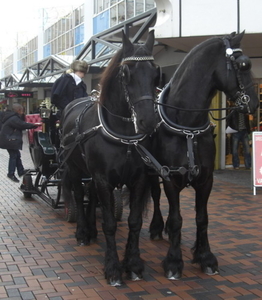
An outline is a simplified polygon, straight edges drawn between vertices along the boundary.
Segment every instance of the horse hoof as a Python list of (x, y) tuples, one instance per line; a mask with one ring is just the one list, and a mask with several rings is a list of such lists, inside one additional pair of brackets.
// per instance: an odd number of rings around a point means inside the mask
[(154, 241), (158, 241), (163, 240), (163, 238), (162, 234), (158, 234), (154, 235), (150, 235), (150, 240)]
[(122, 285), (122, 281), (120, 280), (113, 280), (109, 282), (110, 286), (117, 287)]
[(211, 267), (207, 267), (204, 273), (211, 276), (219, 274), (219, 270), (215, 268), (214, 271)]
[(168, 271), (168, 274), (167, 272), (166, 277), (170, 280), (179, 280), (182, 276), (180, 272), (178, 272), (175, 274), (174, 275), (172, 271)]
[(131, 272), (131, 276), (130, 276), (132, 281), (138, 281), (143, 279), (142, 275), (139, 275), (133, 272)]
[(78, 240), (77, 243), (78, 246), (84, 246), (87, 244), (82, 240)]

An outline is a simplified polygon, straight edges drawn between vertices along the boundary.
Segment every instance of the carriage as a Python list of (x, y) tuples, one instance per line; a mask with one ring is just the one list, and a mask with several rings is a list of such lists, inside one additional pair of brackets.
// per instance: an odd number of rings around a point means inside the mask
[[(28, 199), (34, 194), (44, 201), (54, 209), (64, 209), (64, 218), (69, 222), (76, 222), (76, 204), (73, 197), (68, 201), (64, 200), (62, 196), (62, 175), (64, 171), (63, 161), (60, 154), (60, 134), (59, 121), (56, 116), (57, 114), (57, 110), (53, 105), (49, 108), (47, 103), (44, 100), (40, 106), (40, 112), (35, 114), (29, 114), (25, 116), (25, 121), (39, 125), (39, 127), (35, 129), (31, 129), (27, 130), (27, 134), (29, 149), (34, 168), (29, 170), (23, 177), (20, 189), (23, 193), (24, 197)], [(128, 196), (128, 192), (116, 188), (114, 192), (115, 210), (115, 215), (117, 220), (121, 220), (124, 203), (124, 198)], [(89, 202), (88, 186), (93, 178), (87, 176), (83, 176), (82, 181), (83, 188), (85, 191), (85, 204)], [(92, 91), (90, 98), (91, 101), (97, 101), (97, 91)]]

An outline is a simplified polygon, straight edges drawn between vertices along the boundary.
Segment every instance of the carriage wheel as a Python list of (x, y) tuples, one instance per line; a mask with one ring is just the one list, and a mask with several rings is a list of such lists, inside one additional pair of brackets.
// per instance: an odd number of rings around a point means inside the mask
[(36, 183), (41, 192), (42, 193), (49, 199), (53, 208), (58, 208), (59, 202), (61, 195), (61, 179), (59, 171), (58, 171), (53, 174), (47, 178), (48, 177), (44, 176), (40, 173), (38, 176)]
[(123, 212), (123, 204), (122, 193), (121, 189), (117, 189), (117, 188), (113, 190), (114, 204), (114, 215), (117, 221), (121, 221)]
[(65, 200), (64, 201), (64, 216), (66, 221), (72, 223), (72, 222), (76, 222), (77, 210), (75, 199), (73, 195), (72, 196), (70, 200), (71, 201)]
[[(22, 186), (23, 190), (31, 190), (33, 189), (33, 185), (32, 178), (30, 174), (27, 174), (23, 176), (23, 181)], [(25, 198), (27, 198), (25, 199), (31, 198), (32, 193), (30, 192), (23, 191), (25, 192), (23, 192)]]

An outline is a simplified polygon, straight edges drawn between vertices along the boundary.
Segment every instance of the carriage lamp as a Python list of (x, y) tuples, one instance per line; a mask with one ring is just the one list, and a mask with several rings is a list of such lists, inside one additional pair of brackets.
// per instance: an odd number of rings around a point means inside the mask
[(40, 115), (42, 119), (49, 119), (51, 114), (51, 110), (46, 107), (47, 106), (42, 106), (40, 109)]

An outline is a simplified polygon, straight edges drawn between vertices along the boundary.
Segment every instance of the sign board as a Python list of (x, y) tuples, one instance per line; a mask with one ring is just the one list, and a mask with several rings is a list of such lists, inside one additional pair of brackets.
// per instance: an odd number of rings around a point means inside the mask
[(259, 132), (253, 132), (252, 135), (252, 140), (253, 164), (252, 166), (253, 170), (253, 195), (256, 195), (256, 187), (262, 187), (262, 131), (257, 131)]
[(5, 97), (8, 98), (33, 98), (33, 92), (23, 91), (19, 91), (12, 90), (8, 91), (5, 91)]

